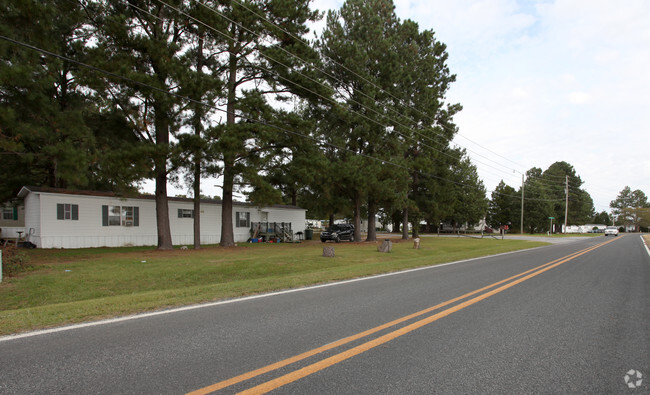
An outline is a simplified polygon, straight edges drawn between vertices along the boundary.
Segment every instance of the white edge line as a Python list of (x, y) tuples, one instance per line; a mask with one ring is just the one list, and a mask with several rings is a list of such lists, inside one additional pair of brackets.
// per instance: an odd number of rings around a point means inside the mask
[(96, 326), (104, 325), (174, 313), (194, 310), (198, 309), (230, 304), (264, 298), (334, 286), (398, 275), (419, 271), (431, 269), (489, 258), (531, 251), (549, 246), (541, 246), (532, 248), (485, 256), (456, 261), (393, 272), (341, 281), (267, 293), (238, 298), (174, 308), (163, 310), (126, 316), (103, 320), (70, 325), (47, 329), (28, 332), (12, 335), (0, 336), (0, 342), (8, 341), (37, 336)]
[(645, 247), (646, 251), (650, 257), (650, 248), (649, 248), (647, 243), (646, 242), (643, 234), (641, 235), (640, 236), (640, 237)]

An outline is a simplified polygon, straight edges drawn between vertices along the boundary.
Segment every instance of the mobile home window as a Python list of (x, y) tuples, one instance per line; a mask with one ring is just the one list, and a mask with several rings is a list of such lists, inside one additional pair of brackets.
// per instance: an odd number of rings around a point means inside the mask
[(107, 206), (108, 208), (108, 221), (107, 226), (120, 226), (121, 222), (121, 210), (120, 206)]
[(134, 226), (134, 207), (126, 206), (122, 206), (122, 226)]
[(57, 220), (78, 220), (78, 204), (63, 204), (59, 203), (57, 206)]
[(178, 218), (194, 218), (194, 210), (192, 209), (178, 209)]
[(134, 226), (139, 226), (139, 207), (135, 206), (118, 206), (102, 205), (102, 226), (125, 226), (129, 227)]
[(236, 212), (236, 221), (237, 227), (250, 227), (250, 213), (248, 212)]
[(14, 208), (11, 207), (7, 208), (3, 208), (2, 211), (2, 219), (5, 220), (17, 220), (17, 208)]

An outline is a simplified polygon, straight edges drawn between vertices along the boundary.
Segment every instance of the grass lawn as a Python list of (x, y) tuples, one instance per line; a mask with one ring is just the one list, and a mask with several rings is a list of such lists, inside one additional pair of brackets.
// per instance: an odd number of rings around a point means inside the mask
[(6, 277), (0, 287), (0, 335), (161, 309), (176, 306), (192, 304), (389, 272), (534, 247), (547, 244), (522, 240), (509, 240), (454, 238), (422, 238), (420, 250), (412, 250), (412, 242), (394, 242), (392, 252), (388, 254), (379, 253), (375, 243), (352, 243), (328, 244), (335, 247), (336, 258), (322, 258), (322, 243), (314, 241), (297, 244), (244, 244), (231, 248), (211, 246), (198, 251), (191, 250), (157, 251), (149, 247), (80, 249), (74, 250), (20, 250), (28, 255), (32, 269), (13, 277)]

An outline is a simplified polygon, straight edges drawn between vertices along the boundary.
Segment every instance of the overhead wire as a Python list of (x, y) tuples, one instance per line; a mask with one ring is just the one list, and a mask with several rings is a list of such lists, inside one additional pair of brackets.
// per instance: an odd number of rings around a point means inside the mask
[[(386, 91), (381, 87), (340, 63), (325, 54), (324, 56), (336, 65), (353, 74), (367, 83), (379, 89), (379, 91), (388, 95), (399, 102), (405, 107), (409, 108), (428, 118), (442, 128), (454, 132), (459, 136), (467, 140), (491, 153), (519, 166), (526, 167), (513, 161), (508, 158), (497, 153), (466, 137), (461, 135), (458, 131), (449, 129), (446, 125), (437, 123), (437, 120), (432, 117), (428, 114), (408, 104), (404, 104), (403, 100)], [(234, 3), (239, 5), (258, 17), (281, 30), (283, 32), (295, 39), (305, 44), (309, 45), (309, 43), (278, 25), (262, 15), (258, 14), (239, 1), (237, 0), (232, 0)], [(461, 145), (456, 143), (460, 147), (465, 148), (469, 151), (484, 158), (490, 159)], [(396, 110), (389, 108), (391, 110), (395, 112), (399, 115)], [(501, 165), (505, 168), (512, 170), (511, 168)], [(338, 80), (335, 76), (327, 75)], [(495, 163), (500, 164), (499, 162), (494, 161)]]
[[(422, 137), (430, 140), (437, 144), (442, 144), (429, 136), (421, 134), (417, 130), (402, 124), (387, 116), (352, 99), (351, 101), (368, 110), (374, 112), (383, 117), (411, 130), (416, 134)], [(218, 11), (207, 6), (204, 2), (198, 1), (198, 3), (208, 10), (220, 16), (250, 33), (259, 37), (263, 40), (265, 40), (260, 34), (253, 31), (235, 21)], [(233, 0), (254, 15), (266, 21), (270, 24), (279, 29), (288, 35), (306, 45), (310, 45), (309, 43), (296, 36), (264, 17), (256, 13), (241, 3)], [(282, 51), (319, 71), (325, 75), (340, 82), (341, 80), (282, 47), (277, 47)], [(342, 67), (376, 88), (397, 100), (401, 102), (401, 100), (364, 77), (328, 57), (333, 62)], [(414, 107), (406, 105), (406, 107), (414, 110), (436, 123), (436, 126), (456, 133), (458, 131), (449, 129), (446, 125), (438, 123), (434, 118)], [(466, 150), (491, 161), (511, 171), (512, 169), (502, 164), (459, 144), (451, 142), (454, 144)], [(156, 1), (166, 5), (192, 19), (214, 30), (214, 28), (161, 0)], [(498, 171), (505, 172), (505, 170), (499, 169), (493, 166), (474, 159), (476, 162), (494, 169)], [(285, 67), (287, 66), (264, 54), (261, 55)], [(362, 91), (359, 91), (360, 94), (376, 102), (376, 100)], [(400, 116), (404, 116), (388, 105), (387, 109), (394, 112)], [(298, 73), (318, 84), (324, 84), (300, 73)], [(431, 132), (446, 139), (446, 137), (436, 132), (434, 127)], [(303, 86), (300, 86), (304, 89), (314, 92)], [(375, 119), (371, 121), (377, 122)]]
[[(169, 4), (162, 0), (157, 1), (173, 10), (230, 40), (235, 40), (233, 37), (196, 18), (180, 9)], [(438, 142), (410, 127), (356, 101), (351, 101), (365, 109), (394, 122), (396, 124), (412, 131), (419, 136), (427, 138), (440, 145), (442, 142)], [(205, 4), (198, 2), (201, 5), (212, 12), (220, 16), (250, 33), (257, 36), (263, 40), (265, 40), (262, 36), (228, 17), (222, 13), (206, 6)], [(456, 160), (456, 157), (448, 153), (427, 144), (411, 136), (405, 135), (395, 129), (395, 132), (404, 138), (418, 142), (424, 146), (451, 158)], [(326, 97), (316, 92), (309, 88), (288, 79), (282, 76), (278, 77), (323, 99), (332, 102), (336, 105), (341, 104), (334, 100)], [(349, 110), (374, 123), (384, 128), (388, 128), (395, 125), (386, 125), (367, 115), (354, 110)], [(266, 54), (261, 53), (261, 56), (284, 67), (289, 66)], [(288, 54), (305, 63), (309, 63), (284, 48), (278, 47), (283, 51)], [(475, 159), (474, 161), (497, 171), (505, 172), (505, 171)], [(324, 84), (298, 71), (297, 73), (317, 84)], [(130, 3), (131, 6), (149, 14), (153, 17), (160, 19), (159, 17)], [(257, 65), (255, 66), (271, 73), (272, 71), (262, 66)], [(326, 72), (316, 67), (316, 69), (328, 75)], [(431, 129), (432, 132), (436, 132)], [(498, 176), (503, 177), (503, 175)]]
[[(207, 104), (201, 101), (144, 83), (120, 75), (55, 53), (4, 36), (0, 36), (0, 38), (18, 45), (41, 52), (41, 53), (74, 63), (92, 70), (98, 72), (133, 83), (157, 91), (185, 100), (223, 112), (229, 112), (213, 105)], [(378, 158), (365, 154), (361, 153), (324, 141), (274, 125), (252, 119), (248, 119), (238, 114), (233, 114), (241, 119), (263, 124), (276, 129), (305, 138), (311, 139), (319, 144), (323, 144), (375, 160), (407, 170), (417, 172), (423, 175), (450, 182), (461, 186), (470, 187), (477, 187), (472, 185), (468, 185), (451, 180), (394, 163), (385, 159)], [(133, 4), (129, 4), (142, 11), (149, 13)], [(550, 199), (534, 199), (528, 198), (527, 200), (542, 200), (547, 201)], [(151, 16), (158, 17), (150, 13)]]
[[(168, 94), (180, 99), (187, 100), (228, 114), (230, 112), (212, 105), (201, 102), (186, 96), (167, 91), (163, 89), (111, 72), (47, 50), (1, 35), (0, 39), (40, 52), (43, 54), (61, 59), (109, 76), (160, 92)], [(330, 147), (344, 151), (373, 160), (425, 176), (445, 181), (461, 186), (472, 188), (476, 188), (475, 186), (466, 184), (402, 165), (386, 159), (379, 158), (366, 154), (357, 152), (348, 148), (339, 146), (317, 138), (290, 130), (267, 122), (245, 117), (239, 114), (235, 114), (235, 116), (245, 121), (258, 124), (276, 129), (283, 132), (311, 140), (319, 144), (326, 145)]]
[[(368, 83), (376, 87), (381, 91), (389, 95), (400, 102), (404, 106), (414, 110), (425, 116), (435, 122), (437, 126), (444, 129), (448, 127), (443, 124), (439, 124), (432, 117), (416, 108), (407, 104), (403, 104), (403, 101), (367, 79), (361, 75), (348, 68), (330, 57), (324, 55), (327, 59)], [(279, 29), (286, 34), (307, 45), (310, 44), (285, 29), (249, 8), (238, 0), (233, 0), (233, 2), (246, 9), (254, 15)], [(524, 166), (481, 145), (464, 136), (455, 130), (454, 131), (458, 136), (463, 138), (492, 153), (514, 164), (524, 167)], [(451, 142), (454, 144), (484, 158), (490, 159), (470, 149), (458, 144)], [(570, 176), (570, 183), (574, 185), (576, 184), (581, 185), (582, 181)], [(224, 15), (210, 8), (203, 3), (198, 3), (211, 11), (223, 16)], [(474, 158), (476, 162), (500, 171), (504, 171), (479, 161)], [(330, 77), (339, 81), (341, 80), (318, 68), (317, 69)], [(287, 51), (289, 54), (306, 63), (306, 61), (292, 53)], [(397, 111), (389, 107), (390, 110), (400, 115)], [(550, 182), (542, 181), (548, 185), (554, 185)], [(238, 23), (228, 18), (231, 23)], [(557, 178), (565, 179), (565, 177), (557, 176)], [(513, 169), (522, 175), (523, 173)], [(380, 115), (386, 117), (385, 113)], [(499, 162), (494, 162), (501, 165)], [(433, 132), (437, 134), (434, 129)], [(493, 175), (496, 174), (488, 172)], [(509, 168), (502, 165), (505, 168)], [(365, 95), (362, 91), (361, 93)]]
[[(441, 128), (450, 130), (446, 125), (437, 123), (435, 119), (415, 107), (403, 103), (403, 101), (380, 87), (369, 80), (328, 56), (323, 55), (328, 59), (335, 64), (343, 68), (376, 88), (397, 100), (405, 107), (412, 109), (425, 116), (436, 123), (436, 126)], [(288, 35), (304, 44), (309, 45), (309, 43), (275, 23), (274, 23), (264, 16), (257, 13), (239, 1), (237, 0), (232, 1), (244, 8), (254, 15), (270, 24)], [(456, 135), (465, 139), (493, 154), (494, 154), (514, 164), (524, 167), (523, 165), (513, 161), (508, 158), (488, 149), (480, 144), (464, 136), (455, 129), (453, 129)], [(198, 3), (212, 12), (221, 16), (230, 22), (236, 24), (251, 33), (257, 34), (229, 18), (223, 14), (207, 6), (206, 4), (199, 1)], [(459, 144), (452, 142), (452, 144), (465, 149), (477, 155), (492, 161), (510, 170), (510, 168), (465, 147)], [(282, 48), (279, 48), (290, 55), (306, 64), (310, 63), (296, 55)], [(375, 110), (369, 108), (357, 102), (361, 106), (382, 116), (397, 123), (399, 123), (383, 114), (379, 113)], [(505, 173), (505, 171), (501, 170), (477, 160), (474, 157), (474, 161), (483, 165)], [(340, 82), (341, 80), (319, 68), (315, 68), (331, 78), (335, 79)], [(228, 38), (232, 40), (232, 38), (204, 23), (200, 22)], [(570, 183), (580, 185), (581, 181), (572, 177)], [(302, 87), (304, 89), (308, 89), (303, 86), (298, 85), (294, 82), (280, 76), (282, 78), (295, 85)], [(556, 185), (545, 180), (541, 182), (550, 186)], [(425, 137), (436, 143), (441, 144), (440, 142), (432, 139), (428, 136), (424, 135), (423, 137)], [(401, 114), (391, 107), (387, 108), (392, 111), (401, 116)], [(364, 92), (363, 92), (359, 92), (369, 98), (375, 100)], [(176, 8), (160, 0), (161, 3), (173, 8)], [(483, 170), (483, 172), (494, 175), (497, 174)], [(563, 179), (566, 177), (560, 176), (554, 176), (559, 179)], [(433, 133), (440, 135), (439, 133), (432, 129)], [(274, 59), (270, 59), (280, 64), (283, 64)], [(523, 174), (523, 173), (513, 169), (513, 171)], [(378, 122), (373, 119), (370, 120), (376, 123)], [(305, 75), (305, 77), (315, 81), (309, 77)], [(321, 83), (319, 80), (314, 82)], [(498, 177), (502, 177), (502, 175), (497, 175)], [(259, 34), (256, 35), (261, 38)], [(130, 5), (134, 6), (131, 2)]]

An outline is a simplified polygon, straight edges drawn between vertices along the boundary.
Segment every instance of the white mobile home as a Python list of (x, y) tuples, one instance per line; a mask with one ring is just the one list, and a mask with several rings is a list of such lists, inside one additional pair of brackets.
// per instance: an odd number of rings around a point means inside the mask
[[(71, 248), (157, 245), (157, 232), (155, 210), (156, 204), (153, 196), (141, 195), (134, 197), (121, 197), (109, 192), (77, 191), (40, 187), (23, 187), (18, 196), (24, 199), (25, 221), (25, 234), (29, 236), (29, 240), (40, 248)], [(251, 236), (251, 224), (255, 222), (273, 222), (290, 224), (293, 233), (304, 232), (305, 226), (306, 210), (298, 207), (277, 205), (266, 207), (257, 207), (250, 204), (234, 202), (233, 207), (233, 221), (235, 242), (246, 242)], [(193, 244), (193, 220), (194, 212), (192, 199), (182, 198), (169, 198), (169, 217), (173, 244)], [(214, 200), (201, 200), (201, 244), (216, 244), (221, 240), (221, 202)]]

